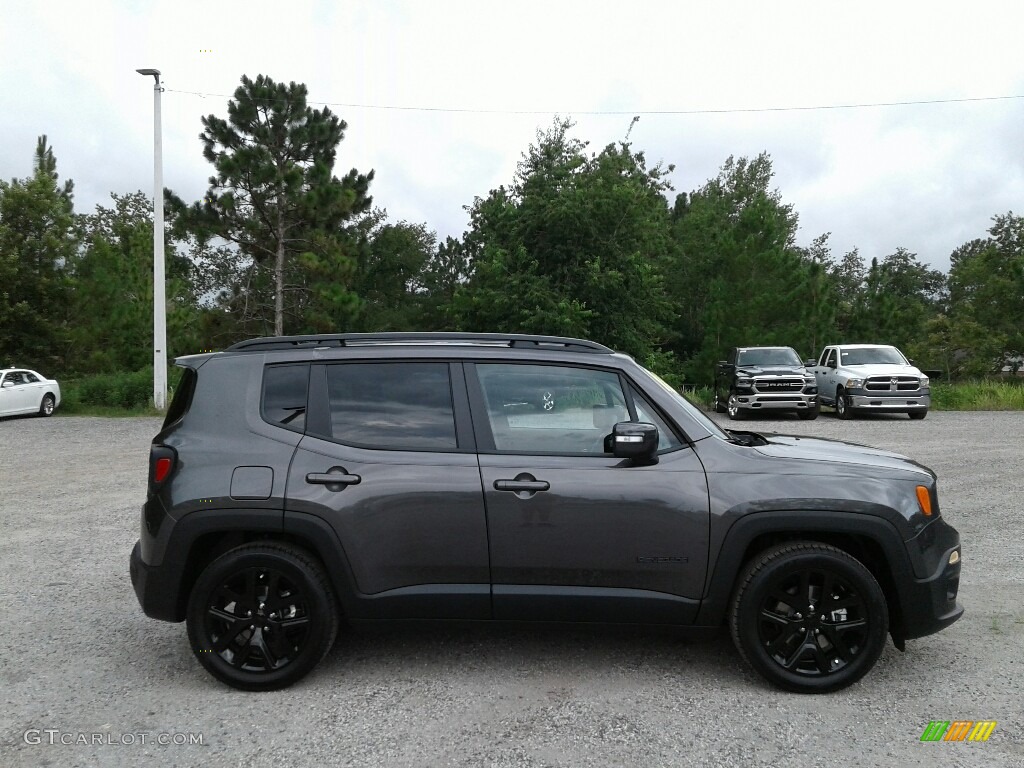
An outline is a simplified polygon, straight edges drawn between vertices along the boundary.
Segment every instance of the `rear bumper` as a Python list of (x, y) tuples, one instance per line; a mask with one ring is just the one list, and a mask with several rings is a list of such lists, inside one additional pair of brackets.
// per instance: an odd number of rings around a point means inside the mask
[(165, 570), (148, 565), (142, 560), (141, 542), (137, 541), (130, 555), (129, 562), (129, 571), (133, 587), (140, 605), (147, 616), (166, 621), (177, 622), (182, 620), (176, 610), (176, 600), (166, 600), (167, 595), (177, 596), (177, 584), (167, 583)]

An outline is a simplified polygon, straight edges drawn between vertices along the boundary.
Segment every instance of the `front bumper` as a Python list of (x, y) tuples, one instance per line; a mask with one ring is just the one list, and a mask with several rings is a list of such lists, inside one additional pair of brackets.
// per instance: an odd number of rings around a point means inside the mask
[(737, 393), (736, 398), (739, 408), (747, 410), (814, 410), (817, 394), (789, 393), (757, 394), (756, 393), (744, 394)]
[[(932, 573), (924, 578), (907, 579), (901, 592), (902, 636), (906, 639), (918, 638), (938, 632), (955, 622), (963, 615), (964, 609), (957, 601), (962, 560), (959, 536), (955, 529), (945, 524), (941, 518), (930, 526), (933, 530), (924, 532), (916, 538), (927, 542), (924, 561), (933, 563)], [(956, 562), (951, 564), (950, 559), (956, 552)]]
[(850, 393), (850, 406), (859, 410), (870, 410), (908, 412), (922, 410), (928, 410), (930, 406), (930, 394), (918, 395), (904, 395), (900, 393), (882, 393), (860, 394)]

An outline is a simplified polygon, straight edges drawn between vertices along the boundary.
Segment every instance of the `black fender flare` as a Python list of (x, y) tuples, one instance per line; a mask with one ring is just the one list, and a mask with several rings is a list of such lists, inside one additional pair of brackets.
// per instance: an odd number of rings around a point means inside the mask
[(891, 601), (894, 597), (897, 604), (889, 606), (894, 620), (894, 634), (901, 632), (901, 606), (905, 598), (903, 585), (914, 583), (914, 572), (906, 547), (897, 529), (891, 522), (879, 517), (853, 512), (817, 511), (766, 511), (747, 515), (736, 520), (727, 532), (706, 584), (705, 594), (695, 622), (697, 626), (720, 626), (725, 619), (736, 581), (745, 565), (748, 547), (761, 535), (779, 534), (794, 539), (813, 540), (817, 537), (852, 536), (870, 541), (880, 550), (888, 568), (891, 581), (882, 585)]

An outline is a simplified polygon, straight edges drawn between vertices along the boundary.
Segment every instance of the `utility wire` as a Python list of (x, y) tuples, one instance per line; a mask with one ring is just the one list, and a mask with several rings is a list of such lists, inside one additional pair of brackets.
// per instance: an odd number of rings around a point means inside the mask
[[(556, 113), (571, 115), (607, 115), (611, 116), (660, 115), (694, 115), (839, 110), (887, 107), (1002, 101), (1024, 99), (1024, 95), (997, 96), (859, 103), (802, 106), (667, 110), (583, 110), (579, 111), (557, 110), (521, 110), (410, 106), (332, 102), (315, 102), (326, 106), (373, 110), (445, 113), (506, 115), (546, 115)], [(167, 88), (166, 92), (205, 97), (234, 98), (234, 95), (197, 92)]]

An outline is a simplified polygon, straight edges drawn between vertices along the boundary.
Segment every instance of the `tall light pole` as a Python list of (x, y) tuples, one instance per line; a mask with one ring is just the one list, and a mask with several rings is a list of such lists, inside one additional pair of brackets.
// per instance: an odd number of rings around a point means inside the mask
[(153, 349), (154, 379), (153, 399), (155, 407), (162, 411), (166, 406), (167, 382), (165, 282), (164, 226), (163, 205), (161, 113), (161, 93), (163, 89), (160, 83), (160, 70), (147, 68), (135, 70), (140, 74), (154, 77), (154, 238), (154, 288), (153, 292), (154, 328), (154, 345)]

